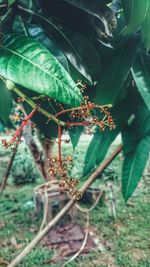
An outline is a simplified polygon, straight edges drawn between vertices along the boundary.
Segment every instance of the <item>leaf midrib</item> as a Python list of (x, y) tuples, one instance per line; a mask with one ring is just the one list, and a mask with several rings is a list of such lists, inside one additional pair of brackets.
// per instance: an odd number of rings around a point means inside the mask
[[(18, 56), (19, 57), (23, 60), (27, 61), (32, 64), (32, 65), (36, 67), (40, 70), (47, 74), (57, 81), (59, 83), (60, 83), (65, 87), (70, 90), (72, 89), (63, 82), (53, 75), (44, 69), (40, 66), (40, 67), (35, 63), (29, 59), (20, 54), (19, 54), (13, 50), (9, 48), (4, 46), (1, 44), (0, 43), (0, 47), (2, 47), (4, 49), (8, 51), (14, 55)], [(74, 93), (75, 93), (81, 98), (80, 94), (79, 96), (78, 93), (74, 91)]]

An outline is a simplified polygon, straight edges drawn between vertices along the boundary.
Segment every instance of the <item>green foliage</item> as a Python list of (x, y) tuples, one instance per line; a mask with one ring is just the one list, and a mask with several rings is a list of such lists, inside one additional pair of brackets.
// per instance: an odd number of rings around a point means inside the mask
[(93, 168), (103, 160), (107, 152), (110, 145), (117, 135), (118, 135), (119, 131), (118, 129), (111, 131), (111, 133), (108, 129), (103, 132), (103, 133), (98, 130), (97, 130), (92, 139), (88, 148), (85, 159), (85, 167), (83, 172), (83, 176), (87, 175)]
[(123, 163), (122, 176), (122, 189), (124, 198), (127, 202), (128, 199), (133, 193), (138, 183), (142, 176), (142, 174), (148, 159), (150, 148), (150, 113), (148, 109), (144, 103), (142, 103), (134, 114), (134, 116), (133, 120), (130, 125), (128, 125), (122, 134), (124, 149), (124, 154), (125, 158)]
[(134, 150), (126, 154), (125, 159), (123, 164), (122, 175), (122, 190), (125, 201), (129, 200), (128, 199), (133, 193), (138, 184), (139, 180), (141, 179), (142, 175), (143, 172), (148, 159), (150, 148), (150, 135), (144, 138), (139, 142)]
[[(128, 120), (133, 113), (135, 113), (136, 107), (137, 106), (133, 106), (133, 100), (134, 98), (134, 103), (138, 104), (138, 100), (135, 95), (133, 95), (129, 92), (119, 103), (114, 106), (112, 110), (112, 114), (116, 124), (116, 129), (110, 132), (107, 128), (104, 132), (99, 132), (101, 131), (97, 130), (93, 137), (91, 142), (88, 147), (86, 154), (85, 161), (85, 167), (82, 175), (86, 175), (103, 160), (111, 144), (120, 132), (120, 131), (124, 129)], [(128, 108), (126, 108), (127, 102), (128, 104)], [(126, 143), (125, 146), (126, 148)]]
[(15, 185), (22, 185), (32, 183), (34, 183), (40, 176), (37, 169), (35, 164), (33, 160), (31, 160), (31, 156), (29, 151), (26, 148), (21, 151), (22, 152), (17, 153), (12, 167), (11, 172), (12, 179)]
[[(116, 123), (116, 129), (111, 132), (107, 131), (103, 133), (96, 131), (86, 153), (84, 174), (89, 172), (102, 161), (115, 137), (121, 132), (124, 144), (125, 163), (129, 153), (134, 159), (134, 152), (143, 153), (139, 144), (149, 136), (150, 80), (150, 57), (148, 53), (150, 46), (149, 28), (150, 22), (150, 0), (105, 0), (101, 1), (93, 0), (61, 0), (43, 0), (35, 1), (30, 0), (8, 1), (0, 1), (0, 27), (4, 37), (0, 45), (0, 75), (16, 83), (28, 97), (46, 95), (53, 99), (48, 103), (44, 103), (40, 100), (34, 102), (40, 104), (45, 110), (55, 115), (62, 108), (79, 106), (82, 100), (81, 94), (75, 83), (80, 79), (88, 84), (87, 94), (91, 101), (101, 104), (113, 104), (112, 114)], [(0, 120), (8, 124), (11, 107), (11, 95), (0, 83)], [(57, 125), (51, 121), (46, 125), (46, 118), (41, 114), (35, 114), (34, 121), (46, 138), (57, 137)], [(141, 163), (140, 172), (134, 165), (134, 175), (135, 179), (134, 186), (129, 181), (128, 192), (124, 194), (126, 200), (132, 192), (138, 182), (140, 173), (146, 163), (146, 159)], [(69, 129), (70, 138), (74, 149), (76, 147), (83, 129), (80, 127)], [(25, 102), (24, 107), (28, 114), (32, 109)], [(68, 121), (69, 116), (60, 116), (64, 122)], [(128, 164), (124, 164), (123, 174), (126, 166), (130, 174)], [(119, 26), (115, 29), (117, 20)], [(114, 14), (110, 7), (114, 10)]]
[[(135, 150), (137, 144), (144, 138), (148, 135), (150, 135), (150, 113), (145, 104), (143, 102), (142, 104), (138, 106), (138, 108), (134, 114), (133, 117), (133, 121), (129, 124), (131, 125), (127, 124), (125, 129), (123, 129), (122, 133), (122, 137), (124, 145), (124, 153), (125, 155), (130, 152), (134, 150)], [(132, 120), (132, 117), (131, 118)]]
[(43, 94), (54, 98), (58, 100), (63, 103), (73, 106), (78, 106), (81, 100), (81, 96), (80, 92), (69, 75), (56, 59), (53, 56), (48, 50), (37, 42), (27, 37), (22, 36), (20, 37), (14, 37), (8, 36), (3, 42), (0, 46), (0, 63), (3, 64), (3, 69), (0, 70), (0, 74), (6, 78), (27, 88), (40, 94)]
[(0, 133), (4, 132), (5, 129), (3, 124), (0, 120)]
[(64, 54), (60, 49), (59, 45), (51, 38), (51, 39), (47, 36), (42, 28), (36, 25), (32, 24), (26, 24), (26, 29), (28, 36), (32, 37), (33, 38), (39, 42), (49, 50), (60, 63), (69, 73), (69, 67), (68, 62)]
[(113, 51), (111, 57), (109, 54), (108, 58), (105, 58), (105, 61), (103, 65), (103, 70), (100, 76), (99, 81), (96, 87), (96, 91), (95, 102), (101, 104), (106, 104), (108, 103), (115, 104), (117, 100), (123, 96), (125, 92), (124, 89), (125, 89), (124, 84), (125, 83), (130, 71), (130, 69), (134, 63), (139, 45), (139, 40), (135, 38), (131, 39), (128, 40), (117, 49)]
[(142, 30), (142, 37), (145, 47), (147, 51), (147, 53), (150, 49), (150, 1), (149, 4), (149, 9), (148, 9), (146, 17), (143, 23), (141, 28)]
[[(102, 1), (98, 2), (95, 0), (91, 2), (92, 1), (83, 1), (81, 0), (77, 2), (75, 1), (65, 1), (67, 0), (62, 1), (56, 0), (55, 2), (52, 0), (46, 1), (48, 0), (42, 0), (41, 3), (42, 9), (44, 14), (45, 14), (49, 17), (55, 17), (56, 21), (55, 20), (55, 25), (57, 20), (62, 22), (63, 25), (68, 25), (69, 22), (70, 29), (71, 28), (76, 30), (74, 31), (81, 32), (84, 34), (99, 40), (103, 39), (103, 41), (108, 42), (110, 41), (109, 38), (111, 36), (111, 32), (109, 26), (109, 22), (111, 21), (105, 17), (105, 13), (109, 10), (109, 11), (112, 15), (111, 9), (110, 9), (106, 6), (106, 2), (101, 3), (101, 2)], [(100, 33), (102, 32), (103, 34)]]
[(7, 125), (9, 117), (12, 107), (12, 98), (11, 94), (7, 89), (4, 82), (0, 79), (0, 119)]
[(122, 33), (124, 37), (125, 36), (131, 34), (138, 30), (138, 29), (143, 23), (146, 17), (148, 11), (149, 5), (149, 0), (122, 0), (123, 8), (124, 13), (127, 25), (127, 26)]
[[(52, 121), (51, 121), (48, 123), (47, 124), (48, 119), (43, 115), (40, 113), (36, 113), (33, 118), (32, 120), (37, 126), (37, 127), (40, 131), (45, 137), (46, 138), (57, 138), (58, 134), (58, 129), (57, 124)], [(44, 102), (37, 100), (39, 101), (35, 101), (35, 103), (40, 104), (42, 108), (49, 111), (51, 114), (55, 114), (59, 111), (60, 111), (57, 106), (55, 102), (51, 100), (52, 101), (48, 103), (46, 102), (42, 103)], [(27, 103), (23, 103), (24, 108), (27, 114), (28, 114), (32, 111), (32, 107), (30, 107)], [(35, 96), (35, 94), (36, 93), (31, 93), (30, 90), (28, 96), (33, 97), (31, 96)], [(22, 89), (22, 91), (25, 91), (25, 89)], [(37, 97), (38, 95), (38, 94), (36, 95)]]
[(23, 263), (22, 263), (18, 265), (18, 267), (21, 267), (22, 265), (23, 264), (24, 267), (28, 267), (31, 266), (35, 267), (38, 266), (43, 266), (48, 267), (49, 265), (50, 264), (45, 264), (43, 265), (43, 262), (49, 261), (52, 256), (52, 252), (48, 249), (43, 247), (44, 246), (39, 246), (39, 247), (34, 249), (29, 255), (26, 259), (24, 259)]
[(9, 7), (17, 1), (15, 0), (8, 0), (8, 7)]
[[(109, 200), (104, 207), (97, 206), (92, 212), (90, 218), (91, 223), (96, 230), (97, 237), (101, 239), (105, 249), (105, 253), (97, 251), (89, 253), (85, 256), (81, 256), (75, 261), (69, 264), (69, 266), (76, 267), (79, 265), (82, 267), (88, 266), (89, 267), (97, 266), (105, 267), (114, 262), (115, 265), (126, 267), (148, 267), (150, 263), (149, 246), (149, 230), (150, 226), (149, 213), (149, 196), (150, 190), (149, 183), (149, 179), (147, 176), (142, 182), (140, 186), (137, 190), (137, 194), (133, 196), (128, 205), (124, 205), (120, 192), (118, 189), (118, 182), (114, 184), (114, 195), (117, 200), (117, 221), (113, 221), (108, 208)], [(33, 216), (34, 209), (24, 209), (24, 205), (29, 201), (33, 201), (33, 192), (35, 185), (30, 184), (22, 187), (19, 186), (16, 190), (9, 186), (1, 197), (0, 205), (1, 225), (4, 226), (1, 230), (0, 239), (0, 258), (9, 262), (17, 256), (20, 250), (15, 248), (10, 242), (11, 237), (15, 237), (18, 244), (24, 246), (34, 238), (39, 229), (41, 221), (35, 216)], [(32, 266), (35, 267), (49, 267), (60, 267), (60, 263), (50, 263), (50, 260), (55, 256), (57, 252), (50, 250), (43, 246), (37, 245), (35, 249), (28, 255), (20, 265), (26, 267)], [(116, 170), (120, 169), (120, 165), (122, 161), (119, 156), (113, 163), (113, 167), (117, 163)], [(84, 216), (79, 216), (79, 223), (84, 226), (85, 220)], [(89, 208), (88, 203), (85, 203), (85, 208)], [(2, 174), (2, 167), (0, 163), (1, 172)], [(83, 149), (85, 150), (85, 145)]]
[(136, 83), (138, 90), (140, 93), (143, 99), (147, 105), (147, 106), (150, 110), (150, 57), (147, 55), (143, 53), (139, 53), (133, 66), (132, 71), (133, 77)]

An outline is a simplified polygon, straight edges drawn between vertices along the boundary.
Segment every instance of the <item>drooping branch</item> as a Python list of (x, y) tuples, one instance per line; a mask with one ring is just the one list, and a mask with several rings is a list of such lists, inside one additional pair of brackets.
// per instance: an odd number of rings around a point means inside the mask
[[(33, 248), (40, 242), (43, 238), (52, 228), (52, 227), (56, 225), (60, 220), (70, 209), (77, 201), (77, 199), (76, 198), (72, 198), (60, 212), (55, 216), (53, 220), (51, 220), (43, 230), (27, 245), (24, 249), (8, 266), (9, 267), (14, 267), (18, 265)], [(121, 151), (123, 146), (121, 145), (119, 145), (109, 157), (101, 164), (99, 166), (88, 179), (83, 185), (80, 190), (82, 193), (86, 193), (85, 192), (88, 188), (96, 179), (106, 168), (114, 159)]]

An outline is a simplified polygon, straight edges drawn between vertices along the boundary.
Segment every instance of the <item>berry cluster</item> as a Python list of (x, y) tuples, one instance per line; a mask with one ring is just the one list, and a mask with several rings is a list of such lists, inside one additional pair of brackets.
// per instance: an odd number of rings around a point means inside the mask
[(22, 120), (22, 124), (21, 125), (15, 132), (12, 136), (10, 140), (10, 141), (5, 140), (7, 139), (2, 139), (1, 142), (4, 147), (7, 148), (11, 147), (13, 151), (14, 149), (14, 145), (17, 144), (18, 144), (23, 141), (21, 139), (21, 134), (24, 127), (33, 116), (37, 110), (37, 108), (33, 110), (32, 111), (32, 112)]
[[(88, 96), (84, 97), (85, 101), (85, 103), (81, 105), (81, 107), (73, 109), (70, 113), (70, 118), (72, 119), (76, 119), (79, 121), (77, 122), (67, 122), (67, 127), (80, 126), (92, 126), (96, 125), (99, 126), (99, 130), (103, 132), (107, 126), (111, 130), (115, 128), (115, 124), (112, 117), (109, 111), (107, 110), (113, 106), (109, 105), (102, 106), (95, 104), (90, 101), (88, 101)], [(98, 114), (99, 112), (98, 118), (97, 116), (93, 116), (93, 114), (96, 109)]]
[(5, 140), (7, 139), (2, 139), (1, 142), (4, 148), (5, 146), (6, 150), (7, 148), (11, 147), (11, 150), (14, 151), (15, 150), (15, 146), (13, 145), (17, 144), (16, 145), (21, 143), (22, 142), (21, 138), (21, 134), (18, 136), (14, 135), (12, 136), (10, 141)]
[(59, 184), (61, 193), (62, 192), (66, 192), (67, 193), (69, 197), (75, 197), (78, 201), (82, 196), (82, 195), (80, 191), (78, 190), (76, 186), (78, 185), (78, 180), (74, 178), (71, 176), (68, 177), (69, 168), (70, 170), (72, 165), (72, 160), (73, 160), (71, 156), (69, 156), (65, 158), (60, 162), (60, 161), (57, 157), (55, 158), (49, 158), (49, 166), (48, 171), (51, 177), (55, 178), (60, 180)]

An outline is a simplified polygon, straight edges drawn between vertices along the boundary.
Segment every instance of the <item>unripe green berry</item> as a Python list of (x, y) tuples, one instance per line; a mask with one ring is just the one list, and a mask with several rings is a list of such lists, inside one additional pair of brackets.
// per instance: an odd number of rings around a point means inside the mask
[(13, 90), (15, 88), (15, 84), (11, 81), (10, 80), (6, 80), (6, 86), (8, 90)]

